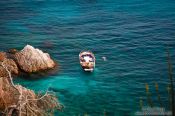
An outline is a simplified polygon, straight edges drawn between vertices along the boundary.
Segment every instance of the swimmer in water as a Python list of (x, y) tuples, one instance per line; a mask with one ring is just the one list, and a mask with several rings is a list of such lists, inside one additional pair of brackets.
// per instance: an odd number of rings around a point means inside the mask
[(107, 58), (103, 56), (103, 58), (102, 56), (103, 61), (107, 61)]

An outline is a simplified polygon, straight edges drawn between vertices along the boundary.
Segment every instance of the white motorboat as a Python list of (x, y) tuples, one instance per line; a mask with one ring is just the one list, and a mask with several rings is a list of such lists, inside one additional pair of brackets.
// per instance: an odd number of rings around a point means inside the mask
[(95, 66), (95, 57), (93, 53), (89, 51), (84, 51), (80, 52), (79, 56), (80, 64), (84, 71), (87, 71), (92, 72), (94, 70)]

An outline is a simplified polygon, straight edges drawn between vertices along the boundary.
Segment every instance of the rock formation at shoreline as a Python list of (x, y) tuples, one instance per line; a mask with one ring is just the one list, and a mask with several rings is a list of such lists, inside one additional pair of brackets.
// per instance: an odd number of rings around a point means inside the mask
[[(6, 53), (4, 52), (0, 52), (0, 63), (1, 61), (3, 66), (4, 64), (5, 68), (6, 66), (8, 70), (13, 74), (18, 74), (19, 73), (17, 65), (13, 59), (9, 58), (8, 57)], [(0, 77), (5, 76), (7, 76), (7, 74), (6, 74), (4, 69), (1, 65), (0, 67)]]
[(0, 76), (0, 115), (3, 116), (48, 116), (53, 115), (54, 111), (57, 110), (62, 110), (63, 107), (59, 102), (56, 96), (52, 93), (47, 92), (43, 95), (40, 93), (35, 93), (35, 92), (20, 85), (15, 85), (11, 76), (11, 74), (4, 64), (3, 65), (1, 61), (0, 66), (4, 69), (7, 76)]
[(26, 72), (36, 72), (42, 70), (53, 68), (55, 66), (55, 62), (51, 59), (49, 54), (47, 53), (45, 53), (38, 49), (36, 49), (33, 47), (29, 45), (26, 45), (23, 50), (20, 51), (16, 53), (15, 54), (14, 56), (16, 61), (20, 68), (21, 69)]
[(13, 79), (10, 74), (19, 74), (19, 69), (20, 69), (25, 72), (36, 72), (42, 70), (53, 68), (55, 66), (55, 62), (50, 58), (49, 54), (45, 53), (44, 53), (40, 50), (33, 47), (29, 45), (26, 45), (23, 50), (19, 51), (13, 49), (6, 53), (7, 52), (0, 52), (0, 115), (5, 116), (18, 116), (16, 115), (25, 116), (33, 116), (35, 115), (40, 116), (44, 116), (53, 115), (54, 111), (56, 110), (60, 110), (64, 107), (60, 104), (56, 96), (52, 93), (47, 92), (43, 95), (40, 93), (35, 93), (35, 92), (20, 85), (16, 85), (13, 83)]
[[(49, 57), (51, 56), (47, 53), (44, 53), (44, 52), (38, 49), (37, 49), (30, 45), (26, 45), (21, 51), (17, 51), (16, 49), (12, 49), (7, 52), (0, 52), (0, 62), (13, 74), (18, 75), (20, 71), (23, 71), (27, 73), (38, 72), (44, 70), (50, 69), (56, 66), (55, 62)], [(4, 70), (4, 67), (3, 69), (1, 65), (0, 67), (0, 77), (5, 76), (7, 76)]]

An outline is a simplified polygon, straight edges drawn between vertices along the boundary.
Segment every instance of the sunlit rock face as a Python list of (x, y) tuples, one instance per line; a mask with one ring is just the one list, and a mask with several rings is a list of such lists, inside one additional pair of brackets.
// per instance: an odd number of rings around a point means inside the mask
[(30, 45), (26, 45), (23, 49), (24, 50), (18, 51), (20, 52), (15, 53), (15, 59), (21, 70), (25, 71), (26, 72), (36, 72), (42, 70), (53, 68), (55, 66), (55, 62), (51, 59), (49, 54), (48, 53), (44, 53), (44, 52), (38, 49), (37, 49)]

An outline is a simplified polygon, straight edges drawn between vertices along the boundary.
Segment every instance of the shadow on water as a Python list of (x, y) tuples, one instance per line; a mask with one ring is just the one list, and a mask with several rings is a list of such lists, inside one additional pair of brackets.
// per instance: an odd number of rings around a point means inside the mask
[(100, 73), (99, 69), (98, 68), (94, 68), (96, 69), (92, 72), (87, 72), (83, 70), (80, 71), (80, 75), (81, 75), (83, 79), (87, 80), (91, 79), (89, 80), (94, 80), (94, 78), (96, 78)]
[(93, 77), (100, 73), (100, 70), (97, 68), (95, 68), (93, 72), (89, 72), (85, 71), (82, 69), (80, 69), (80, 75), (82, 75), (84, 77)]
[(86, 76), (90, 76), (94, 75), (94, 71), (92, 72), (84, 71), (82, 68), (81, 73), (81, 74)]
[(27, 73), (21, 71), (19, 77), (26, 80), (30, 81), (43, 79), (44, 78), (48, 78), (48, 76), (54, 76), (58, 74), (59, 67), (57, 64), (56, 67), (52, 69), (44, 70), (39, 72)]

